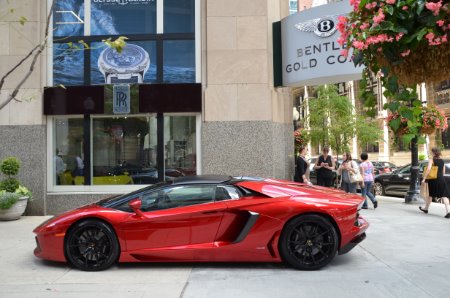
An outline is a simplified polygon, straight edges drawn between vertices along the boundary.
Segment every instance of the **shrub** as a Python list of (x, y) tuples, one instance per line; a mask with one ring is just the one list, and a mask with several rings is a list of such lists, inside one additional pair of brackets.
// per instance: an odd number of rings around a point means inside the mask
[(12, 176), (17, 175), (20, 167), (20, 162), (17, 158), (13, 157), (8, 157), (2, 161), (0, 165), (0, 169), (2, 173), (8, 176)]
[(9, 178), (0, 182), (0, 190), (5, 190), (5, 191), (13, 193), (19, 188), (20, 184), (18, 180), (14, 178)]
[(11, 208), (11, 206), (15, 204), (21, 196), (20, 194), (7, 192), (1, 192), (0, 195), (0, 209), (7, 209)]

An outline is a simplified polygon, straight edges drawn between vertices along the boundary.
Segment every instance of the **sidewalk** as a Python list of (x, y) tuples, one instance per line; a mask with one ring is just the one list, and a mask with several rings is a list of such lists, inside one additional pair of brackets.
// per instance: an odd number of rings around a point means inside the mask
[(219, 264), (215, 263), (197, 264), (121, 264), (103, 272), (84, 272), (73, 269), (63, 264), (44, 262), (34, 257), (33, 252), (35, 245), (33, 228), (49, 217), (22, 217), (19, 221), (0, 222), (0, 297), (81, 297), (190, 297), (363, 297), (448, 297), (450, 292), (449, 284), (450, 274), (450, 219), (445, 219), (444, 205), (432, 203), (429, 214), (420, 213), (417, 205), (405, 205), (403, 199), (379, 197), (379, 208), (361, 211), (371, 224), (365, 240), (348, 254), (336, 257), (331, 264), (319, 271), (297, 271), (280, 264)]

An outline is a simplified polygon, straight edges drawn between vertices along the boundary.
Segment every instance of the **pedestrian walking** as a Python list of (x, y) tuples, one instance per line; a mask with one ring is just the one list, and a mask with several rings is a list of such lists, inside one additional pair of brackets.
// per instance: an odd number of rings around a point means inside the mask
[(358, 182), (352, 182), (350, 176), (351, 175), (359, 174), (360, 172), (358, 166), (356, 162), (352, 160), (351, 153), (347, 152), (343, 154), (343, 161), (341, 165), (339, 166), (338, 171), (339, 176), (340, 174), (341, 184), (341, 189), (348, 193), (356, 193), (356, 190)]
[(314, 167), (317, 173), (317, 185), (321, 186), (330, 187), (332, 183), (333, 175), (333, 170), (335, 169), (335, 165), (334, 161), (329, 153), (329, 149), (328, 147), (324, 147), (322, 152), (323, 154), (318, 158)]
[[(429, 162), (426, 170), (424, 171), (423, 176), (422, 183), (428, 183), (429, 195), (425, 199), (425, 207), (418, 207), (422, 212), (427, 213), (433, 197), (437, 198), (441, 198), (445, 205), (446, 213), (445, 218), (450, 218), (449, 207), (449, 199), (450, 194), (445, 181), (444, 177), (445, 173), (445, 169), (444, 162), (441, 158), (441, 152), (439, 148), (432, 148), (432, 152), (433, 158), (432, 162)], [(431, 170), (433, 166), (437, 166), (437, 177), (434, 179), (426, 179)]]
[(307, 148), (305, 147), (301, 147), (299, 151), (300, 155), (297, 160), (297, 164), (296, 168), (298, 180), (298, 182), (305, 183), (309, 183), (309, 179), (307, 175), (308, 170), (309, 166), (309, 162), (306, 160)]
[(373, 183), (374, 183), (374, 167), (372, 163), (368, 160), (368, 154), (364, 152), (360, 155), (362, 162), (360, 165), (360, 173), (361, 171), (363, 177), (363, 181), (361, 185), (361, 194), (364, 199), (365, 199), (363, 204), (362, 209), (368, 209), (367, 198), (368, 196), (372, 203), (373, 203), (374, 209), (378, 207), (378, 203), (371, 191)]

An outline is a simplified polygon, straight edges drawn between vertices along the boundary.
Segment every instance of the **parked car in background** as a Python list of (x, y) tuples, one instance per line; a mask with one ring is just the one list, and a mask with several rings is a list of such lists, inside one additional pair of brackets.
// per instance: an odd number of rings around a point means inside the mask
[(375, 175), (378, 175), (384, 173), (388, 173), (392, 172), (397, 169), (397, 166), (394, 164), (390, 162), (382, 161), (372, 161), (372, 163), (375, 169)]
[[(404, 197), (409, 189), (410, 182), (411, 176), (410, 169), (411, 171), (411, 163), (399, 168), (389, 173), (383, 173), (375, 177), (375, 179), (373, 191), (375, 195), (388, 195), (393, 196)], [(450, 187), (450, 160), (444, 160), (446, 171), (445, 179), (448, 187)], [(419, 182), (422, 178), (423, 170), (428, 166), (428, 160), (419, 161)]]

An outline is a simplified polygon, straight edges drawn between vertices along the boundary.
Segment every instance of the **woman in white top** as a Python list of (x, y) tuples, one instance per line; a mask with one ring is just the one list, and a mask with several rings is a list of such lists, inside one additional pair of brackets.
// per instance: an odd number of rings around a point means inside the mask
[(357, 182), (352, 183), (350, 180), (350, 175), (352, 174), (359, 173), (359, 170), (357, 165), (355, 161), (353, 161), (350, 153), (348, 152), (347, 152), (343, 154), (343, 161), (341, 165), (340, 165), (338, 169), (338, 173), (341, 177), (341, 189), (347, 192), (348, 193), (356, 193), (357, 183)]

